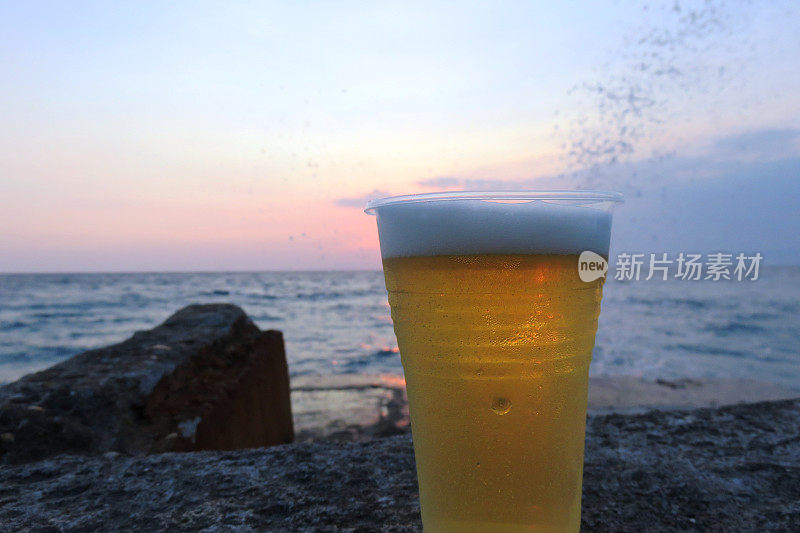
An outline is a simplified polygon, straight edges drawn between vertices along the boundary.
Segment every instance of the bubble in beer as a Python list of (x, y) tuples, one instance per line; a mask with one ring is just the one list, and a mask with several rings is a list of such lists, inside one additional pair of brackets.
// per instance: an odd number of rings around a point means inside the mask
[(494, 413), (501, 416), (507, 414), (511, 410), (512, 404), (510, 400), (506, 398), (502, 397), (497, 397), (492, 400), (491, 408)]

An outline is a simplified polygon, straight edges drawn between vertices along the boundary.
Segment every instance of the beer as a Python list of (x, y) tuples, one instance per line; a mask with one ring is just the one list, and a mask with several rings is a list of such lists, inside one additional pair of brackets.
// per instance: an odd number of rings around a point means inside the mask
[(386, 287), (406, 379), (419, 484), (423, 523), (427, 531), (575, 531), (579, 530), (584, 438), (589, 366), (600, 307), (603, 278), (584, 283), (578, 275), (578, 256), (585, 248), (607, 257), (611, 215), (605, 210), (534, 203), (510, 204), (457, 199), (414, 204), (401, 203), (377, 208)]
[(424, 524), (432, 531), (501, 531), (503, 523), (512, 532), (515, 525), (533, 525), (552, 531), (578, 530), (579, 524), (588, 370), (602, 291), (601, 279), (584, 287), (577, 274), (577, 255), (469, 255), (396, 258), (385, 259), (383, 264), (396, 335), (406, 377), (418, 471)]

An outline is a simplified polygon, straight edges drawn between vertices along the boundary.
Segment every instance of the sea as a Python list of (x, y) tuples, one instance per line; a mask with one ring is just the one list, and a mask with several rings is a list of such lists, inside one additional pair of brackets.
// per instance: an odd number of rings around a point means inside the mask
[[(377, 271), (333, 272), (14, 274), (0, 275), (0, 384), (64, 360), (82, 351), (120, 342), (139, 330), (153, 328), (182, 306), (194, 303), (226, 302), (241, 306), (260, 328), (283, 330), (290, 371), (292, 376), (343, 374), (401, 374), (402, 367), (392, 325), (382, 273)], [(591, 371), (592, 375), (627, 375), (650, 379), (705, 378), (739, 378), (761, 380), (800, 390), (800, 267), (764, 267), (758, 280), (726, 281), (653, 280), (648, 281), (606, 281)]]

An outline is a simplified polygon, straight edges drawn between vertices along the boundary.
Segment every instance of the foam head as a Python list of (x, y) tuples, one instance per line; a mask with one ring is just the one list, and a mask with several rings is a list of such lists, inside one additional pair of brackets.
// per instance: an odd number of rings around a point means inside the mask
[(551, 191), (544, 193), (464, 193), (423, 195), (391, 198), (372, 202), (366, 211), (376, 213), (383, 258), (442, 255), (499, 254), (577, 254), (589, 250), (607, 257), (608, 253), (612, 216), (609, 208), (622, 197), (615, 193), (600, 193)]

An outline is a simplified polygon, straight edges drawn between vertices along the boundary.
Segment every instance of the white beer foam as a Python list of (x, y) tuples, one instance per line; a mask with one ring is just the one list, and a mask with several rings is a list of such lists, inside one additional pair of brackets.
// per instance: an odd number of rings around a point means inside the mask
[(465, 199), (455, 200), (400, 203), (381, 206), (376, 209), (382, 254), (384, 258), (417, 256), (483, 254), (578, 254), (587, 250), (608, 257), (611, 223), (611, 213), (591, 207), (555, 204), (537, 200), (522, 203)]

